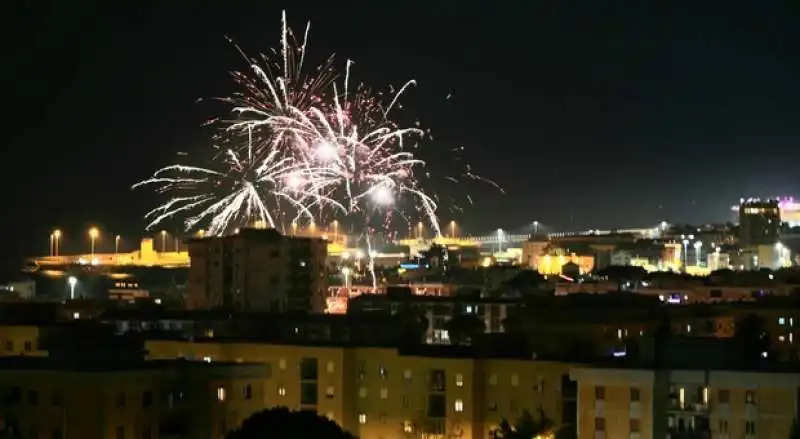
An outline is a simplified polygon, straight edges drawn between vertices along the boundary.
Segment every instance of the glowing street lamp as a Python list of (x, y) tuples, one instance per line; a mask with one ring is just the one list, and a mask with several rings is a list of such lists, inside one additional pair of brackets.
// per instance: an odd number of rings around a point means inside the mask
[(121, 237), (120, 235), (116, 235), (115, 238), (115, 256), (119, 251), (119, 246)]
[(696, 241), (693, 245), (693, 246), (695, 250), (695, 255), (696, 265), (700, 267), (701, 257), (701, 252), (702, 242), (700, 241)]
[(67, 280), (67, 282), (70, 288), (70, 300), (74, 300), (75, 298), (75, 289), (78, 281), (76, 277), (74, 276), (69, 276)]
[(455, 238), (455, 235), (456, 223), (454, 220), (450, 222), (450, 230), (451, 238)]
[(160, 233), (161, 237), (161, 252), (164, 253), (165, 251), (166, 242), (166, 238), (167, 232), (164, 230), (163, 229)]
[(334, 231), (334, 242), (337, 242), (338, 240), (338, 227), (339, 225), (338, 220), (333, 220), (332, 223)]
[(90, 242), (90, 252), (93, 257), (95, 253), (95, 244), (100, 234), (98, 229), (95, 227), (93, 227), (89, 229)]
[(347, 291), (348, 296), (349, 298), (350, 288), (350, 276), (352, 272), (352, 270), (348, 267), (342, 267), (341, 271), (345, 278), (345, 287)]
[(61, 235), (61, 231), (58, 229), (56, 229), (50, 234), (51, 254), (53, 256), (58, 256), (59, 250), (59, 243)]
[(533, 234), (533, 238), (534, 242), (536, 240), (536, 236), (538, 232), (539, 222), (540, 221), (537, 220), (533, 221), (533, 225), (534, 229)]
[(688, 247), (689, 241), (688, 239), (684, 239), (682, 240), (683, 248), (683, 254), (684, 252), (683, 259), (683, 263), (684, 267), (688, 266)]
[(503, 229), (497, 229), (498, 250), (498, 253), (502, 253)]

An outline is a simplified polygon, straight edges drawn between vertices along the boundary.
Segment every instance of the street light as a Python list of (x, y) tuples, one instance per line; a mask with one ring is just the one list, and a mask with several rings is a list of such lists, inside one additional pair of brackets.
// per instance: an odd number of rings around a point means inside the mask
[(688, 266), (688, 248), (689, 240), (687, 239), (683, 239), (682, 244), (683, 242), (683, 252), (684, 254), (683, 259), (684, 271), (686, 266)]
[(115, 238), (115, 256), (119, 251), (119, 246), (121, 237), (120, 235), (116, 235)]
[(50, 234), (51, 254), (53, 256), (58, 256), (59, 245), (59, 241), (61, 236), (61, 231), (58, 229), (56, 229)]
[(160, 232), (161, 236), (161, 252), (164, 253), (165, 251), (166, 237), (167, 233), (164, 229)]
[(349, 297), (350, 289), (350, 277), (352, 270), (348, 267), (344, 267), (340, 270), (345, 277), (345, 289), (346, 287), (348, 297)]
[(338, 240), (338, 227), (339, 225), (338, 220), (333, 220), (332, 223), (334, 230), (334, 242), (337, 242)]
[(450, 224), (451, 238), (455, 238), (455, 233), (456, 223), (454, 220), (450, 222)]
[(420, 239), (422, 239), (423, 235), (423, 228), (424, 226), (422, 222), (417, 223), (418, 237)]
[(498, 249), (498, 253), (502, 253), (503, 229), (497, 229)]
[(539, 223), (536, 219), (533, 223), (534, 228), (533, 237), (533, 241), (535, 241), (538, 230)]
[(95, 250), (95, 243), (97, 239), (99, 236), (99, 230), (95, 227), (93, 227), (89, 229), (91, 255), (94, 256)]
[(78, 281), (76, 277), (74, 276), (69, 276), (67, 280), (68, 284), (70, 288), (70, 300), (74, 300), (75, 298), (75, 289)]
[(701, 260), (701, 252), (702, 242), (700, 241), (696, 241), (693, 246), (694, 246), (696, 259), (696, 264), (699, 268), (700, 264)]

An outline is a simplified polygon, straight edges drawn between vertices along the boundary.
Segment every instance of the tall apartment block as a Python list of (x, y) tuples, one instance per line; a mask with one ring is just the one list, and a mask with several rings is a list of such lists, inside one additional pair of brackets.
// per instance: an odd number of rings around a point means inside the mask
[(273, 229), (244, 229), (235, 234), (221, 237), (198, 238), (188, 243), (191, 262), (189, 273), (187, 307), (191, 309), (207, 309), (218, 308), (257, 311), (278, 312), (292, 311), (323, 312), (325, 304), (325, 263), (327, 255), (327, 242), (321, 238), (286, 236)]

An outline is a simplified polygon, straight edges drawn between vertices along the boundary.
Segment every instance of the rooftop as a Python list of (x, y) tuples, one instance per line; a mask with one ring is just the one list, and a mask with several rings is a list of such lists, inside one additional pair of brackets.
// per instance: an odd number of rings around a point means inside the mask
[(150, 371), (173, 371), (181, 373), (205, 373), (217, 375), (224, 375), (232, 373), (257, 374), (266, 372), (265, 365), (252, 363), (215, 362), (209, 363), (202, 361), (190, 361), (181, 359), (165, 360), (118, 361), (114, 358), (109, 358), (104, 361), (77, 362), (47, 357), (36, 357), (16, 356), (18, 357), (0, 357), (0, 372), (17, 371), (58, 371), (82, 373)]

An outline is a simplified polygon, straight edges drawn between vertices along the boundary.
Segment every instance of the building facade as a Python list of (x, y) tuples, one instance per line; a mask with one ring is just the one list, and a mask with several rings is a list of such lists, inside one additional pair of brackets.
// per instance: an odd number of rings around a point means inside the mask
[(794, 373), (745, 372), (718, 370), (575, 368), (570, 376), (578, 382), (578, 437), (599, 439), (623, 437), (632, 439), (729, 438), (782, 438), (789, 437), (792, 424), (798, 416), (798, 391), (800, 387), (800, 377)]
[(263, 404), (267, 406), (285, 406), (291, 409), (310, 409), (337, 422), (345, 429), (363, 438), (406, 439), (412, 438), (443, 439), (453, 437), (472, 439), (486, 438), (503, 418), (515, 420), (526, 410), (534, 412), (540, 408), (558, 425), (571, 422), (576, 412), (575, 393), (570, 391), (569, 364), (525, 359), (503, 358), (471, 358), (465, 355), (456, 355), (457, 349), (440, 349), (412, 352), (389, 348), (282, 345), (259, 343), (221, 343), (210, 340), (206, 342), (165, 341), (149, 341), (146, 346), (152, 358), (170, 358), (181, 357), (210, 362), (223, 361), (251, 361), (267, 365), (272, 372), (266, 385)]
[(222, 308), (259, 311), (290, 311), (323, 312), (325, 307), (325, 266), (327, 254), (327, 242), (319, 238), (286, 236), (273, 229), (245, 229), (234, 235), (194, 239), (188, 244), (191, 261), (189, 275), (187, 305), (190, 309)]

